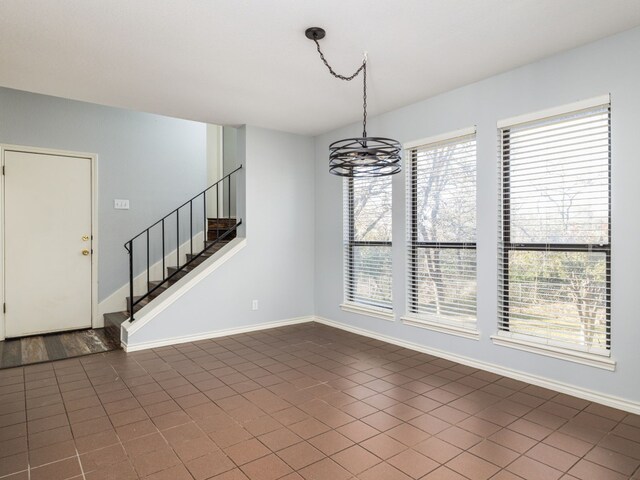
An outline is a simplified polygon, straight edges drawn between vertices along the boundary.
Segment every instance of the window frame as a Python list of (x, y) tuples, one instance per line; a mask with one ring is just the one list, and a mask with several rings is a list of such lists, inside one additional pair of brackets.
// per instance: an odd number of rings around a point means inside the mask
[[(476, 254), (476, 266), (477, 264), (477, 241), (471, 242), (461, 242), (419, 241), (418, 224), (418, 183), (413, 180), (417, 177), (418, 163), (418, 150), (423, 147), (473, 136), (473, 140), (477, 143), (477, 130), (475, 126), (404, 144), (407, 182), (407, 247), (406, 314), (401, 318), (405, 324), (472, 339), (479, 340), (480, 336), (477, 327), (477, 302), (476, 306), (476, 315), (472, 326), (450, 319), (433, 315), (426, 316), (418, 314), (418, 293), (416, 280), (419, 276), (418, 253), (420, 249), (473, 250)], [(476, 189), (477, 187), (477, 145), (475, 159)], [(477, 196), (474, 202), (477, 213)]]
[[(610, 359), (611, 353), (611, 296), (612, 290), (611, 267), (611, 210), (612, 206), (611, 195), (612, 190), (611, 179), (612, 154), (611, 147), (611, 103), (608, 95), (536, 113), (498, 122), (500, 196), (498, 270), (498, 334), (492, 337), (494, 343), (610, 370), (615, 370), (615, 362)], [(608, 145), (607, 160), (607, 192), (608, 196), (607, 215), (607, 234), (606, 243), (573, 243), (513, 242), (511, 228), (511, 172), (510, 143), (511, 131), (515, 127), (526, 123), (567, 116), (598, 107), (607, 107), (608, 122), (607, 141)], [(510, 251), (599, 253), (605, 255), (605, 344), (603, 353), (595, 353), (574, 345), (561, 346), (551, 337), (536, 337), (510, 330), (509, 260)]]
[[(356, 295), (352, 288), (355, 286), (355, 266), (354, 261), (355, 255), (354, 250), (358, 247), (388, 247), (392, 253), (392, 240), (386, 241), (375, 241), (355, 240), (355, 214), (354, 210), (355, 204), (354, 195), (355, 189), (354, 182), (354, 178), (348, 177), (344, 179), (343, 188), (346, 188), (347, 193), (346, 197), (347, 201), (347, 233), (343, 247), (345, 251), (343, 259), (345, 263), (343, 288), (344, 302), (339, 306), (346, 311), (367, 315), (387, 320), (393, 321), (395, 317), (393, 313), (393, 297), (391, 297), (389, 306), (361, 302), (356, 299)], [(390, 186), (392, 191), (392, 182)]]

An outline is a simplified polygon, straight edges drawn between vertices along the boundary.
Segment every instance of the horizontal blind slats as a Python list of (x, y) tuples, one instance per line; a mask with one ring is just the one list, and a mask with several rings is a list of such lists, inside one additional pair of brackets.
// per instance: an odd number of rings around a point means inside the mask
[[(475, 133), (417, 147), (410, 151), (407, 182), (408, 234), (408, 310), (412, 315), (435, 321), (467, 327), (476, 323), (476, 246), (463, 244), (475, 244), (476, 202), (476, 150)], [(430, 242), (429, 246), (421, 245), (420, 242)]]
[[(391, 208), (391, 177), (344, 179), (344, 287), (345, 301), (371, 307), (391, 309), (392, 305), (391, 246), (392, 227)], [(377, 242), (383, 245), (364, 245), (357, 242)]]
[(500, 215), (498, 325), (502, 333), (522, 338), (534, 338), (551, 345), (606, 355), (609, 348), (610, 310), (610, 118), (609, 104), (577, 112), (501, 129), (501, 167), (499, 175)]

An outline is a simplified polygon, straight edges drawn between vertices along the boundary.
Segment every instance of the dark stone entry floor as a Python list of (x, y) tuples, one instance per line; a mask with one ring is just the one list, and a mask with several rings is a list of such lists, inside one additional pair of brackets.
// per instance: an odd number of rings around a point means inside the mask
[(55, 333), (44, 335), (40, 335), (0, 341), (0, 369), (22, 366), (42, 362), (59, 360), (114, 350), (120, 347), (107, 336), (103, 328)]

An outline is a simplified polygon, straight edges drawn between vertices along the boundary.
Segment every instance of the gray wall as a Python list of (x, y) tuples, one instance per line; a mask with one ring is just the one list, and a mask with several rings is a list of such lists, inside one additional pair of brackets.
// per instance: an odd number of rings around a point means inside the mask
[[(206, 124), (114, 108), (13, 90), (0, 88), (0, 143), (98, 154), (99, 300), (104, 299), (128, 281), (127, 257), (123, 245), (128, 239), (204, 188), (206, 180)], [(113, 198), (130, 199), (130, 210), (113, 210)]]
[[(129, 345), (162, 340), (312, 315), (314, 308), (314, 220), (314, 151), (312, 138), (246, 126), (238, 131), (238, 158), (242, 160), (246, 195), (238, 194), (238, 213), (246, 212), (243, 216), (247, 246), (138, 331), (128, 338)], [(259, 310), (251, 311), (251, 305), (253, 299), (259, 300)], [(244, 196), (247, 205), (241, 205)]]
[[(342, 182), (328, 173), (328, 144), (336, 139), (358, 135), (360, 124), (328, 133), (316, 138), (316, 191), (315, 208), (316, 235), (315, 272), (316, 314), (329, 319), (389, 336), (587, 389), (640, 402), (640, 384), (637, 370), (640, 365), (640, 325), (636, 300), (640, 291), (640, 276), (637, 271), (640, 261), (640, 217), (634, 210), (640, 203), (640, 165), (637, 146), (640, 121), (640, 28), (636, 29), (517, 69), (374, 118), (369, 117), (368, 128), (370, 135), (388, 136), (406, 142), (477, 125), (478, 172), (477, 177), (478, 327), (482, 335), (480, 341), (461, 338), (373, 318), (344, 312), (338, 306), (343, 301), (342, 278)], [(497, 300), (497, 120), (601, 95), (611, 92), (612, 102), (612, 358), (618, 362), (616, 373), (493, 345), (489, 337), (497, 331)], [(393, 252), (394, 310), (397, 316), (405, 314), (405, 177), (401, 174), (393, 177)]]

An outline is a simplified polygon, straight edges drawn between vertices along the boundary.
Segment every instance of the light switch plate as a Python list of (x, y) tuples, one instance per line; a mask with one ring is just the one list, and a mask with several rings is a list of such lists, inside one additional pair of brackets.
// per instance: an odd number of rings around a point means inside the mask
[(114, 199), (114, 209), (118, 209), (127, 210), (129, 209), (129, 200), (127, 199)]

